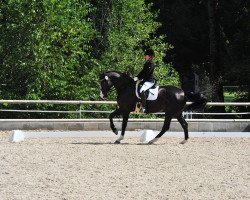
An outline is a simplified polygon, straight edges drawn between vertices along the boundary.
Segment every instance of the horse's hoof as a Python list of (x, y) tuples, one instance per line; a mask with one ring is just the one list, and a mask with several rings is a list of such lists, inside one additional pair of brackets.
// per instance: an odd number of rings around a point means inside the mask
[(114, 144), (120, 144), (120, 141), (115, 141)]
[(184, 141), (180, 142), (180, 144), (184, 144), (188, 141), (186, 140), (182, 140)]
[(147, 143), (149, 144), (153, 144), (158, 141), (159, 138), (155, 138), (151, 140)]
[(153, 142), (152, 140), (147, 143), (150, 145), (154, 144), (154, 140)]

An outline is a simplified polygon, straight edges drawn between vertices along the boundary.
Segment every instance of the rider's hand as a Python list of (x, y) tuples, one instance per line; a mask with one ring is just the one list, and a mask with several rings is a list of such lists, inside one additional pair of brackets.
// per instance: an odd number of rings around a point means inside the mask
[(139, 80), (138, 77), (134, 77), (134, 81), (138, 81)]

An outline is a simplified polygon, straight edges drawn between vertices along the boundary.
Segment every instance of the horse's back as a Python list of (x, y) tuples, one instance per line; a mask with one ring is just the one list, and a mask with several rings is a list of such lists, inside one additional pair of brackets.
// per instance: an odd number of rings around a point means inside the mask
[(167, 86), (159, 86), (159, 90), (163, 89), (164, 90), (168, 93), (181, 94), (185, 96), (184, 91), (181, 89), (175, 86), (169, 85), (165, 85)]
[(175, 116), (176, 113), (180, 113), (183, 109), (186, 103), (186, 100), (184, 92), (179, 88), (174, 86), (168, 85), (170, 86), (159, 86), (159, 92), (158, 97), (156, 100), (152, 101), (147, 101), (148, 113), (163, 112), (168, 113), (173, 116)]
[(169, 85), (165, 86), (160, 86), (159, 88), (159, 92), (160, 96), (161, 94), (165, 96), (170, 100), (182, 102), (185, 101), (186, 103), (186, 99), (185, 94), (183, 90), (175, 86)]

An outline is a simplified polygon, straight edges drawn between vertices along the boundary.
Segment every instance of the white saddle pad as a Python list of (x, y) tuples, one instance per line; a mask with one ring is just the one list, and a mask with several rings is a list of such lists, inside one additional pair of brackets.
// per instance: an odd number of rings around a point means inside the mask
[[(149, 94), (147, 98), (147, 100), (156, 100), (158, 96), (159, 85), (158, 87), (157, 85), (157, 87), (153, 89), (149, 89)], [(135, 92), (137, 97), (137, 98), (141, 99), (138, 93), (138, 89), (140, 81), (137, 81), (136, 86)]]

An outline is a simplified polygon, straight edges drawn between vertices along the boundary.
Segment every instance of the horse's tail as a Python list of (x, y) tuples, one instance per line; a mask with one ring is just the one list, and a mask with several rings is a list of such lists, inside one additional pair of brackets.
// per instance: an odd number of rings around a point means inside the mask
[(188, 105), (184, 108), (184, 111), (190, 111), (200, 109), (204, 109), (207, 103), (207, 99), (203, 94), (199, 93), (194, 94), (192, 93), (188, 93), (186, 94), (185, 95), (186, 99), (188, 100), (186, 101), (191, 101), (192, 103)]

